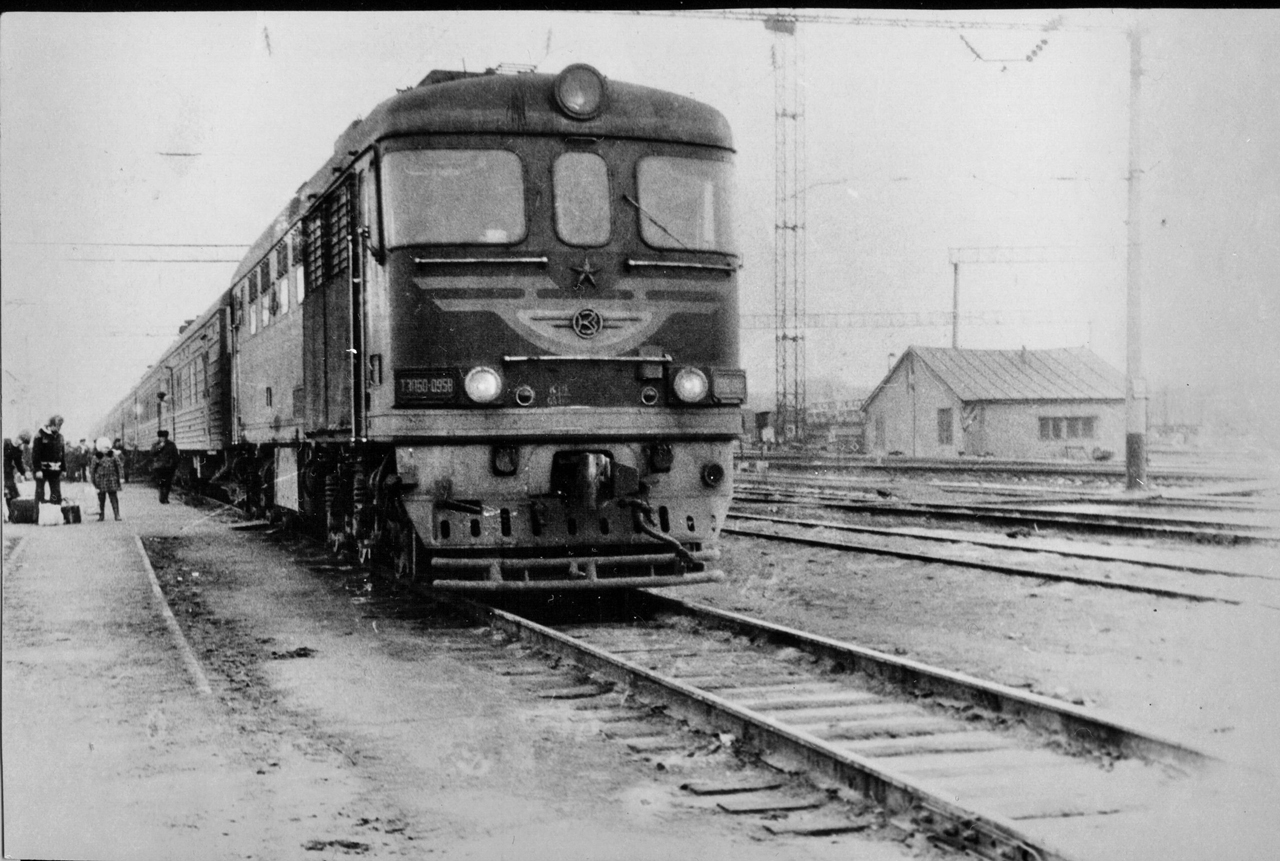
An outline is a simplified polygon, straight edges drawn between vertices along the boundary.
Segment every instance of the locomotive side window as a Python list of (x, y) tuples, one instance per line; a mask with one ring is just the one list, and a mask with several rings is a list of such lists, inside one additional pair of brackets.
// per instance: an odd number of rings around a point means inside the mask
[(523, 176), (520, 159), (512, 152), (500, 150), (416, 150), (387, 153), (383, 161), (383, 189), (388, 247), (422, 244), (511, 244), (523, 239), (526, 231)]
[(575, 153), (563, 154), (556, 159), (553, 172), (556, 230), (561, 240), (568, 244), (580, 246), (600, 246), (607, 242), (611, 233), (608, 173), (604, 159), (593, 153)]
[(652, 247), (733, 253), (731, 201), (732, 197), (730, 165), (724, 162), (674, 157), (654, 157), (641, 158), (638, 167), (639, 216), (643, 240)]
[(291, 267), (294, 271), (294, 276), (296, 291), (296, 304), (301, 305), (305, 299), (306, 291), (304, 259), (304, 249), (302, 239), (302, 231), (296, 228), (290, 234), (289, 243), (291, 250)]
[(279, 300), (279, 314), (288, 314), (289, 304), (288, 257), (288, 246), (287, 241), (281, 241), (276, 250), (275, 269), (275, 275), (278, 282), (277, 293)]

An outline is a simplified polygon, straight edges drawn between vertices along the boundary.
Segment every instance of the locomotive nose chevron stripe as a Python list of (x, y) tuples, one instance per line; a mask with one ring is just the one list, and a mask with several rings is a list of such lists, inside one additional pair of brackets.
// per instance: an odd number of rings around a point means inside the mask
[[(432, 294), (444, 286), (443, 279), (416, 279), (429, 300), (445, 313), (482, 311), (495, 314), (520, 335), (543, 350), (592, 355), (613, 355), (639, 346), (674, 314), (710, 315), (720, 308), (719, 301), (670, 301), (674, 285), (648, 280), (620, 281), (617, 286), (641, 297), (648, 291), (661, 291), (664, 297), (662, 302), (592, 299), (590, 309), (599, 317), (600, 329), (587, 340), (575, 331), (573, 321), (584, 309), (582, 297), (538, 298), (535, 292), (552, 284), (547, 278), (508, 278), (499, 279), (504, 289), (524, 288), (524, 297), (498, 301), (489, 296), (482, 298), (457, 298), (461, 286), (472, 279), (448, 279), (448, 297)], [(477, 283), (464, 286), (493, 287), (492, 283), (474, 279)]]

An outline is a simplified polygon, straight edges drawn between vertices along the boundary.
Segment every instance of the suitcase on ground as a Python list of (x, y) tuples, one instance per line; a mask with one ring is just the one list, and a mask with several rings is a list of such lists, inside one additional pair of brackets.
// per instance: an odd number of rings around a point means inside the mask
[(9, 501), (10, 522), (17, 524), (36, 524), (38, 520), (38, 510), (36, 501), (32, 499), (14, 499)]
[(76, 504), (62, 505), (62, 513), (65, 524), (78, 524), (82, 522), (81, 510), (79, 505)]

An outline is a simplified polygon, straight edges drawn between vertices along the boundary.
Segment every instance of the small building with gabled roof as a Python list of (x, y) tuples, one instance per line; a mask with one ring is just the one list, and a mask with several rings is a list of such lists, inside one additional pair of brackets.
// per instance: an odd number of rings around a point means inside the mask
[(910, 346), (866, 400), (864, 407), (868, 449), (870, 453), (926, 457), (990, 456), (1011, 459), (1104, 459), (1125, 451), (1125, 377), (1087, 348), (1032, 350), (980, 350)]

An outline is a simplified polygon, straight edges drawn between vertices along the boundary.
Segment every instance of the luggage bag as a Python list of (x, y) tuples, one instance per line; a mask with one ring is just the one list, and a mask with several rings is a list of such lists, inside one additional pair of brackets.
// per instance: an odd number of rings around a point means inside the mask
[(10, 522), (17, 524), (36, 524), (38, 520), (38, 510), (36, 501), (32, 499), (19, 499), (9, 500)]
[(65, 524), (78, 524), (82, 522), (81, 507), (77, 504), (64, 504), (62, 507), (62, 513)]
[(37, 524), (42, 527), (63, 525), (63, 517), (60, 505), (44, 502), (37, 505)]

